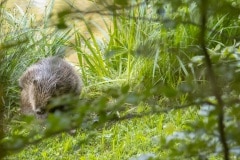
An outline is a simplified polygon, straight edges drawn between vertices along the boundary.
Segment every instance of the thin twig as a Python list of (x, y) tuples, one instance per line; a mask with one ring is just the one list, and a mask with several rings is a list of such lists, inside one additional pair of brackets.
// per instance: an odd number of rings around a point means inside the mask
[[(69, 6), (73, 8), (73, 10), (68, 13), (68, 15), (75, 14), (81, 14), (81, 16), (77, 16), (72, 18), (79, 19), (83, 19), (84, 14), (85, 15), (92, 14), (98, 14), (102, 16), (123, 16), (123, 14), (121, 13), (116, 13), (116, 9), (118, 11), (129, 10), (134, 8), (139, 7), (142, 5), (145, 5), (146, 2), (142, 2), (137, 4), (128, 6), (115, 8), (115, 10), (111, 9), (111, 7), (106, 7), (103, 9), (99, 9), (87, 11), (79, 9), (74, 6), (70, 4), (68, 4)], [(128, 15), (128, 18), (131, 19), (135, 19), (144, 21), (155, 22), (169, 23), (173, 22), (173, 23), (186, 25), (190, 25), (201, 28), (201, 24), (196, 23), (192, 21), (180, 20), (177, 21), (169, 18), (164, 18), (164, 19), (160, 16), (153, 18), (137, 16), (134, 16)], [(213, 29), (206, 26), (205, 25), (205, 29), (213, 34), (215, 34), (219, 32), (217, 29)], [(240, 39), (240, 36), (236, 37), (230, 37), (224, 33), (221, 33), (223, 37), (228, 38)], [(239, 8), (233, 8), (236, 10)], [(125, 14), (124, 16), (126, 16)], [(110, 12), (107, 12), (108, 11)]]
[[(0, 85), (0, 140), (1, 140), (5, 137), (4, 130), (3, 120), (4, 114), (4, 107), (2, 97), (4, 96), (3, 93), (4, 88), (3, 88), (1, 84)], [(0, 144), (0, 159), (4, 159), (2, 158), (5, 157), (6, 153), (6, 149), (5, 149), (3, 144), (1, 142)]]
[(206, 33), (207, 13), (208, 7), (208, 1), (206, 0), (202, 0), (201, 3), (201, 25), (199, 38), (200, 42), (200, 45), (202, 49), (203, 54), (205, 57), (205, 61), (207, 69), (207, 73), (209, 78), (212, 89), (212, 91), (217, 101), (218, 117), (218, 128), (220, 135), (220, 141), (222, 145), (223, 149), (224, 158), (225, 160), (229, 160), (229, 147), (228, 147), (225, 133), (224, 116), (224, 103), (221, 96), (222, 95), (221, 90), (218, 85), (215, 73), (214, 73), (211, 60), (206, 47), (206, 43), (205, 39)]
[(4, 5), (7, 1), (8, 0), (4, 0), (0, 3), (0, 7)]

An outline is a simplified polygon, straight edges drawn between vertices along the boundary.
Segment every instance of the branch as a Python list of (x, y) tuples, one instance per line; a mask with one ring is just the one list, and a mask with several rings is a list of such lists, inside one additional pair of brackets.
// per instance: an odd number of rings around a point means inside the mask
[[(73, 10), (67, 13), (66, 15), (70, 15), (73, 14), (77, 15), (75, 18), (76, 19), (84, 19), (84, 15), (93, 14), (98, 14), (102, 16), (126, 16), (121, 13), (117, 13), (116, 11), (120, 11), (129, 10), (134, 8), (139, 7), (142, 5), (144, 5), (148, 2), (142, 2), (134, 5), (125, 6), (121, 7), (112, 7), (115, 5), (107, 6), (102, 9), (92, 10), (88, 11), (82, 10), (76, 7), (69, 3), (68, 4)], [(160, 16), (153, 18), (146, 17), (134, 16), (128, 15), (127, 17), (130, 19), (135, 19), (144, 21), (155, 22), (169, 23), (172, 22), (177, 24), (190, 25), (201, 28), (201, 24), (196, 23), (192, 21), (186, 21), (178, 20), (178, 21), (168, 18), (164, 18), (164, 19)], [(205, 26), (205, 29), (210, 32), (214, 34), (220, 32), (216, 29), (208, 28), (209, 27)], [(223, 37), (230, 39), (232, 38), (235, 39), (240, 39), (240, 36), (234, 36), (230, 37), (224, 33), (221, 33)], [(81, 16), (80, 16), (77, 14), (81, 14)], [(234, 8), (237, 9), (239, 8)], [(109, 11), (111, 12), (106, 12)]]
[(0, 2), (0, 7), (2, 7), (7, 1), (8, 0), (4, 0)]
[[(5, 97), (4, 94), (4, 88), (2, 84), (4, 83), (0, 82), (0, 140), (1, 140), (5, 137), (4, 132), (4, 124), (3, 126), (4, 120), (3, 122), (4, 116), (4, 109), (3, 98)], [(4, 159), (2, 158), (5, 157), (6, 153), (6, 151), (3, 144), (1, 142), (0, 145), (0, 159)]]
[(200, 45), (202, 49), (203, 54), (205, 57), (205, 61), (207, 69), (207, 73), (209, 78), (212, 90), (213, 93), (217, 101), (218, 117), (218, 128), (220, 135), (220, 139), (223, 149), (224, 154), (224, 158), (225, 160), (229, 160), (229, 147), (228, 147), (226, 138), (224, 120), (224, 103), (221, 96), (222, 95), (221, 90), (218, 85), (218, 80), (217, 82), (216, 76), (213, 70), (212, 63), (206, 47), (205, 37), (206, 35), (207, 14), (208, 6), (208, 1), (206, 0), (202, 0), (201, 3), (201, 25), (199, 38), (200, 42)]

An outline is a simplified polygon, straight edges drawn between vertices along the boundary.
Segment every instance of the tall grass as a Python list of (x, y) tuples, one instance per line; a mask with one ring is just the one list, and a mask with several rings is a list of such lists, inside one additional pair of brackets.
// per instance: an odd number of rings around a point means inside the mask
[[(19, 6), (15, 12), (10, 12), (4, 9), (4, 6), (1, 10), (0, 45), (1, 53), (0, 68), (1, 66), (0, 72), (1, 78), (6, 86), (8, 86), (5, 91), (6, 94), (4, 98), (4, 102), (8, 112), (7, 117), (9, 118), (11, 114), (16, 108), (11, 106), (18, 105), (19, 90), (18, 85), (18, 80), (20, 76), (27, 67), (31, 64), (44, 57), (53, 55), (62, 54), (61, 50), (62, 50), (64, 45), (69, 38), (71, 34), (69, 30), (61, 31), (55, 28), (48, 25), (47, 21), (37, 21), (36, 15), (26, 12), (24, 12)], [(50, 12), (48, 7), (46, 13)]]
[(131, 84), (132, 88), (142, 83), (146, 84), (146, 88), (160, 83), (175, 86), (182, 80), (181, 78), (183, 74), (191, 74), (186, 62), (182, 62), (186, 59), (190, 60), (194, 53), (189, 53), (187, 49), (189, 46), (193, 46), (197, 42), (192, 37), (196, 34), (197, 28), (192, 26), (187, 26), (181, 25), (168, 29), (165, 25), (151, 20), (159, 15), (154, 14), (154, 11), (145, 4), (143, 4), (131, 10), (116, 11), (112, 17), (112, 25), (107, 26), (110, 37), (103, 44), (97, 41), (89, 26), (87, 27), (91, 37), (87, 40), (82, 33), (78, 32), (75, 35), (75, 44), (74, 48), (77, 50), (80, 67), (82, 68), (82, 73), (87, 85), (91, 83), (90, 88), (93, 84), (95, 87), (108, 84), (116, 85), (117, 84)]

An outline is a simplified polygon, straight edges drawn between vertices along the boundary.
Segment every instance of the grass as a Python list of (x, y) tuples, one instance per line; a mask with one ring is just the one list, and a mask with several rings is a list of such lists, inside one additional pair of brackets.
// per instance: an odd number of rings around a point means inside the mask
[[(8, 157), (8, 159), (26, 159), (30, 157), (33, 159), (81, 159), (85, 160), (90, 159), (102, 160), (113, 159), (119, 160), (126, 159), (146, 153), (154, 153), (163, 158), (162, 159), (166, 158), (168, 150), (163, 150), (160, 143), (160, 136), (169, 136), (174, 132), (186, 129), (186, 123), (193, 121), (196, 116), (196, 110), (188, 110), (186, 111), (173, 111), (168, 114), (154, 115), (144, 117), (140, 119), (130, 119), (132, 120), (118, 122), (111, 125), (105, 124), (102, 128), (94, 130), (79, 130), (76, 136), (71, 136), (66, 133), (61, 134), (55, 137), (46, 140), (37, 145), (27, 147), (18, 154)], [(133, 109), (140, 112), (146, 108), (146, 105), (138, 108)]]
[[(26, 67), (37, 60), (47, 56), (59, 54), (59, 50), (65, 45), (72, 47), (77, 52), (79, 64), (78, 69), (82, 76), (85, 85), (81, 99), (85, 99), (93, 102), (94, 111), (101, 111), (102, 107), (110, 107), (119, 102), (118, 108), (112, 108), (115, 110), (119, 109), (120, 118), (132, 113), (141, 114), (152, 113), (139, 118), (130, 118), (126, 120), (108, 121), (95, 128), (84, 126), (78, 129), (76, 135), (72, 136), (67, 133), (62, 133), (44, 140), (39, 143), (25, 147), (24, 149), (14, 154), (7, 156), (6, 159), (65, 159), (96, 160), (141, 158), (152, 153), (159, 159), (172, 159), (169, 158), (182, 143), (177, 139), (176, 143), (172, 143), (171, 138), (175, 132), (189, 132), (205, 125), (204, 119), (198, 113), (200, 108), (187, 108), (179, 110), (171, 110), (170, 108), (188, 103), (191, 99), (185, 93), (175, 92), (181, 83), (191, 80), (196, 84), (198, 80), (197, 69), (189, 67), (192, 57), (198, 55), (199, 52), (188, 48), (197, 45), (197, 34), (199, 29), (195, 26), (181, 24), (170, 29), (163, 23), (138, 19), (130, 19), (126, 16), (117, 16), (112, 19), (113, 25), (108, 27), (108, 36), (105, 41), (98, 41), (90, 27), (87, 26), (90, 38), (86, 38), (80, 31), (72, 32), (68, 30), (62, 31), (47, 27), (46, 17), (42, 26), (31, 26), (35, 22), (27, 14), (19, 17), (5, 11), (1, 18), (5, 20), (1, 25), (8, 26), (6, 30), (1, 29), (2, 37), (0, 46), (3, 51), (4, 57), (1, 66), (0, 76), (4, 76), (8, 85), (7, 90), (8, 101), (5, 105), (6, 110), (5, 114), (7, 131), (6, 140), (13, 135), (27, 135), (31, 129), (36, 131), (40, 127), (29, 125), (18, 117), (18, 99), (19, 89), (17, 85), (17, 80)], [(144, 4), (129, 12), (123, 10), (123, 14), (132, 16), (154, 18), (158, 16)], [(223, 16), (218, 23), (212, 24), (215, 28), (220, 28), (226, 16)], [(126, 94), (121, 87), (129, 84), (129, 89)], [(73, 33), (74, 43), (68, 41)], [(221, 158), (213, 155), (210, 159), (216, 160)], [(200, 124), (202, 121), (203, 125), (193, 128), (194, 124)], [(157, 113), (159, 108), (167, 112)], [(216, 34), (212, 37), (222, 38)], [(204, 152), (207, 147), (202, 147)], [(185, 148), (186, 153), (190, 148)], [(186, 91), (189, 86), (185, 86)]]

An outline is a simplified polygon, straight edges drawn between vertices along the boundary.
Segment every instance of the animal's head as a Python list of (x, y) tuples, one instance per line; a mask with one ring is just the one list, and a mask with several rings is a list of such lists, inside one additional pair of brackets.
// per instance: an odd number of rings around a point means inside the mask
[(34, 113), (37, 117), (42, 118), (46, 117), (48, 113), (47, 109), (47, 105), (52, 97), (55, 89), (55, 86), (51, 84), (47, 83), (45, 82), (47, 81), (38, 80), (34, 80), (27, 88), (29, 102)]

